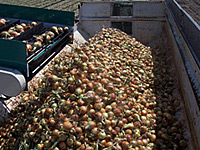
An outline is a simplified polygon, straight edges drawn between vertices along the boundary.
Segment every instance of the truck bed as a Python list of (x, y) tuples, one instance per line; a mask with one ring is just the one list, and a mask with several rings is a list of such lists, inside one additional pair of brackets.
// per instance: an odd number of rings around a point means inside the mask
[[(172, 63), (171, 68), (175, 78), (177, 76), (177, 85), (178, 97), (183, 100), (184, 105), (182, 111), (182, 116), (177, 116), (184, 120), (187, 115), (191, 136), (194, 141), (191, 142), (195, 148), (189, 145), (188, 149), (199, 149), (200, 147), (199, 135), (200, 131), (200, 113), (198, 104), (199, 100), (198, 93), (200, 80), (199, 76), (200, 72), (197, 63), (199, 56), (198, 49), (199, 43), (195, 40), (198, 40), (200, 30), (199, 26), (192, 18), (189, 14), (183, 10), (179, 4), (175, 1), (166, 0), (165, 3), (162, 1), (133, 1), (129, 3), (111, 2), (83, 2), (80, 11), (80, 27), (85, 33), (91, 37), (103, 27), (105, 28), (110, 27), (119, 28), (125, 31), (128, 31), (130, 35), (145, 44), (155, 48), (159, 48), (161, 51), (166, 50), (170, 52), (166, 56), (171, 64)], [(187, 126), (187, 121), (185, 119), (184, 124)], [(166, 45), (165, 40), (166, 37), (168, 41)], [(129, 4), (133, 2), (133, 5)], [(165, 38), (163, 39), (163, 33)]]

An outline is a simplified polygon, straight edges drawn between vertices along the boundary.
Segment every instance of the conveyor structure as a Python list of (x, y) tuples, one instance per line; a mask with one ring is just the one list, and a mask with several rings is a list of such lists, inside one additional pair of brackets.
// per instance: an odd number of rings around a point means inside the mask
[[(72, 42), (73, 36), (74, 16), (74, 12), (70, 12), (53, 10), (43, 9), (30, 7), (18, 6), (12, 5), (0, 4), (0, 18), (7, 20), (6, 25), (0, 28), (1, 37), (0, 42), (1, 47), (0, 50), (0, 95), (2, 95), (2, 100), (7, 99), (10, 97), (16, 96), (20, 93), (25, 89), (27, 89), (27, 82), (31, 80), (59, 51), (68, 43)], [(7, 39), (2, 36), (4, 32), (15, 27), (15, 26), (25, 24), (30, 26), (31, 22), (35, 22), (34, 26), (11, 39)], [(51, 38), (47, 39), (44, 38), (40, 47), (35, 48), (31, 51), (27, 51), (27, 44), (33, 46), (36, 41), (37, 37), (43, 35), (47, 32), (52, 31), (52, 26), (56, 27), (60, 27), (64, 30), (58, 33), (51, 32)]]

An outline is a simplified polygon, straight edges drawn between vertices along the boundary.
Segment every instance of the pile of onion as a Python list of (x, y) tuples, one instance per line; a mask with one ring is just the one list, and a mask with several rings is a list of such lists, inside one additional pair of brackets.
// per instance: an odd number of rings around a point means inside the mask
[(173, 96), (174, 82), (173, 78), (168, 71), (168, 66), (165, 62), (165, 56), (161, 51), (152, 49), (146, 46), (132, 38), (120, 30), (110, 28), (104, 29), (97, 34), (86, 43), (76, 48), (62, 57), (56, 58), (52, 63), (50, 68), (45, 73), (45, 78), (38, 82), (37, 88), (31, 93), (24, 95), (22, 103), (13, 111), (10, 116), (0, 128), (0, 147), (4, 149), (36, 149), (43, 150), (47, 149), (54, 150), (77, 149), (82, 150), (106, 150), (110, 149), (123, 150), (142, 150), (179, 149), (184, 149), (187, 145), (186, 140), (183, 136), (183, 130), (181, 122), (174, 116), (181, 102)]

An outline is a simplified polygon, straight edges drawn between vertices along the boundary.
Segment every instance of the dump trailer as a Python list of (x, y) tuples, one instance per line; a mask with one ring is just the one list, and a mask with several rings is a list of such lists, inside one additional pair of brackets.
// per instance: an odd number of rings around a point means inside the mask
[[(186, 129), (184, 131), (186, 137), (189, 141), (186, 149), (195, 150), (200, 149), (200, 78), (200, 27), (193, 19), (175, 0), (155, 1), (148, 1), (137, 0), (133, 1), (114, 1), (80, 2), (79, 13), (79, 21), (74, 28), (74, 13), (18, 6), (6, 5), (0, 5), (0, 16), (8, 21), (5, 27), (23, 23), (36, 22), (37, 24), (30, 29), (11, 39), (0, 38), (1, 47), (0, 64), (0, 93), (3, 100), (17, 95), (27, 88), (27, 82), (33, 78), (66, 44), (74, 40), (75, 44), (81, 45), (84, 43), (88, 44), (87, 40), (92, 37), (97, 33), (106, 28), (119, 29), (146, 45), (155, 49), (163, 50), (167, 55), (166, 61), (170, 62), (177, 87), (174, 96), (181, 100), (181, 107), (180, 114), (176, 114), (176, 117), (184, 121), (183, 125)], [(56, 36), (50, 43), (45, 43), (39, 48), (29, 53), (26, 47), (27, 41), (32, 42), (34, 36), (45, 32), (51, 30), (52, 26), (62, 27), (63, 29), (67, 26), (68, 30), (64, 31)], [(42, 149), (46, 146), (58, 147), (61, 149), (69, 145), (74, 148), (80, 146), (77, 142), (73, 145), (74, 138), (73, 134), (78, 135), (75, 130), (70, 131), (69, 140), (62, 138), (63, 141), (53, 141), (46, 143), (41, 143), (36, 145)], [(102, 134), (93, 147), (101, 149), (102, 144), (107, 144), (107, 149), (112, 149), (118, 145), (114, 144), (106, 143), (111, 137), (104, 140), (104, 132), (101, 131)], [(42, 117), (46, 117), (51, 116), (53, 110), (51, 108), (41, 110), (39, 107), (38, 115), (44, 113)], [(25, 141), (21, 143), (22, 147), (35, 147), (30, 141), (23, 139)], [(67, 126), (65, 130), (68, 134), (68, 128), (73, 128), (71, 123), (68, 117), (64, 122)], [(81, 146), (84, 148), (92, 149), (88, 144), (88, 137)], [(83, 132), (90, 131), (90, 126), (86, 124)], [(53, 125), (49, 128), (45, 123), (45, 118), (42, 125), (45, 124), (44, 128), (50, 131)], [(163, 139), (173, 145), (173, 141), (168, 141), (169, 138), (164, 136)], [(55, 91), (52, 95), (59, 97), (59, 90)], [(79, 88), (73, 96), (82, 92)], [(124, 142), (123, 148), (128, 149), (127, 143)], [(29, 140), (33, 140), (30, 136), (34, 136), (31, 131), (31, 135), (27, 136)], [(137, 124), (141, 122), (136, 114)], [(117, 137), (117, 143), (124, 138)], [(41, 140), (45, 140), (47, 137), (43, 135)], [(82, 110), (81, 115), (88, 110)], [(121, 129), (129, 128), (127, 125)], [(70, 79), (70, 82), (74, 82), (74, 79)], [(67, 101), (65, 105), (71, 105)], [(56, 103), (53, 109), (57, 109)], [(179, 137), (175, 140), (182, 139), (182, 137)], [(75, 50), (80, 51), (80, 47)], [(83, 136), (88, 136), (88, 132)], [(51, 146), (51, 142), (56, 142)], [(4, 31), (3, 26), (0, 30)], [(129, 143), (133, 146), (135, 143)], [(169, 132), (165, 130), (161, 132)], [(180, 144), (184, 147), (184, 143)], [(180, 94), (176, 95), (177, 91)], [(57, 100), (53, 99), (54, 103)], [(143, 147), (146, 146), (143, 142)], [(74, 112), (70, 110), (69, 113)], [(25, 107), (24, 105), (19, 107)], [(92, 122), (90, 119), (88, 122)], [(102, 143), (99, 143), (100, 139)], [(30, 142), (30, 145), (26, 144)], [(7, 122), (12, 123), (8, 120)]]
[[(200, 149), (200, 113), (199, 109), (200, 103), (200, 45), (199, 41), (200, 39), (200, 26), (175, 0), (155, 1), (145, 1), (135, 0), (137, 1), (99, 2), (85, 2), (81, 3), (79, 15), (80, 18), (78, 28), (84, 33), (82, 36), (87, 39), (93, 36), (103, 28), (117, 28), (125, 32), (145, 44), (155, 48), (159, 48), (161, 50), (170, 47), (170, 54), (172, 55), (167, 57), (173, 57), (172, 61), (175, 66), (174, 70), (178, 78), (179, 86), (182, 100), (183, 100), (186, 113), (191, 133), (194, 146), (194, 149)], [(162, 38), (164, 33), (164, 39)]]

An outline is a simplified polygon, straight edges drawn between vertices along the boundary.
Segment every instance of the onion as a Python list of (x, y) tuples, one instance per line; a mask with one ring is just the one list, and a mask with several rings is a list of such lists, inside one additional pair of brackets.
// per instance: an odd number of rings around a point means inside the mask
[(51, 146), (51, 142), (49, 140), (45, 140), (44, 142), (44, 146), (45, 148), (49, 148)]
[(96, 125), (97, 124), (93, 121), (89, 121), (88, 125), (84, 128), (89, 129), (91, 129), (95, 127)]
[(66, 146), (65, 142), (59, 142), (58, 145), (59, 148), (62, 149), (66, 149), (67, 148), (67, 144)]
[(6, 31), (2, 31), (0, 34), (0, 35), (2, 38), (6, 38), (10, 37), (10, 34)]
[(59, 137), (59, 141), (63, 141), (62, 142), (66, 141), (67, 137), (65, 134), (61, 134)]
[(54, 118), (49, 118), (49, 125), (51, 126), (55, 126), (56, 122)]
[(77, 95), (81, 95), (83, 92), (81, 88), (77, 88), (75, 91), (76, 96)]
[(124, 132), (127, 134), (132, 135), (132, 130), (128, 129)]
[(58, 27), (58, 31), (59, 33), (63, 33), (64, 31), (62, 27)]
[(47, 34), (48, 35), (51, 37), (52, 40), (55, 36), (55, 35), (52, 31), (48, 31)]
[(31, 26), (33, 26), (33, 27), (37, 25), (37, 22), (31, 22)]
[(51, 39), (51, 36), (47, 34), (47, 36), (46, 34), (44, 39), (46, 40), (44, 41), (47, 45), (47, 42), (48, 44)]
[(70, 148), (72, 146), (74, 142), (72, 138), (68, 138), (67, 140), (67, 144)]
[(84, 150), (94, 150), (94, 148), (92, 147), (88, 147)]
[(93, 89), (93, 84), (90, 82), (88, 82), (87, 85), (87, 89), (89, 90)]
[(122, 147), (124, 150), (128, 150), (129, 146), (129, 142), (125, 141), (122, 141)]
[(42, 42), (38, 41), (36, 41), (33, 45), (33, 50), (36, 50), (41, 48), (42, 46)]
[(44, 114), (48, 116), (52, 115), (53, 113), (53, 109), (51, 108), (47, 108), (46, 107), (45, 112)]
[(99, 132), (98, 137), (100, 139), (105, 139), (107, 135), (106, 134), (104, 131), (100, 131), (102, 132)]
[(152, 134), (150, 134), (150, 137), (149, 137), (152, 142), (154, 142), (156, 139), (156, 135)]
[(58, 28), (56, 26), (52, 26), (51, 29), (51, 31), (58, 35), (59, 33)]
[(121, 110), (119, 108), (115, 108), (113, 111), (116, 116), (120, 116), (121, 114)]
[(97, 112), (96, 115), (96, 119), (98, 120), (102, 120), (103, 116), (101, 112)]
[(83, 115), (87, 113), (87, 107), (85, 106), (81, 106), (80, 109), (80, 113)]
[(42, 150), (44, 148), (44, 144), (37, 144), (37, 148), (40, 150)]
[(56, 137), (59, 137), (60, 133), (58, 129), (54, 129), (52, 132), (52, 135)]
[(24, 32), (24, 27), (21, 25), (17, 25), (16, 28), (17, 31), (20, 32)]
[(67, 121), (63, 123), (63, 127), (66, 131), (70, 131), (68, 130), (72, 129), (73, 125), (72, 126), (71, 122)]
[(66, 33), (69, 29), (69, 28), (65, 26), (63, 29)]
[(2, 27), (6, 25), (6, 20), (4, 19), (0, 19), (0, 27)]
[(28, 52), (31, 52), (32, 48), (33, 47), (29, 44), (26, 44), (26, 48)]

